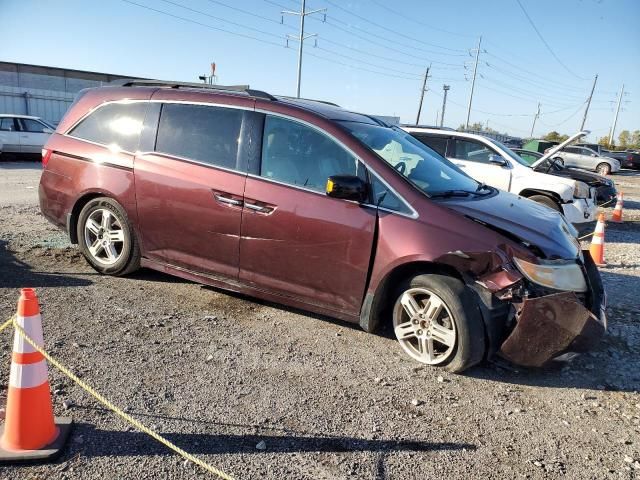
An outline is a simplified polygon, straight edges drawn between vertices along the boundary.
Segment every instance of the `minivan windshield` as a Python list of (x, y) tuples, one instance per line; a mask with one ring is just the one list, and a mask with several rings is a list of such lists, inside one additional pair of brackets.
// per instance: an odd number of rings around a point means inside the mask
[(429, 196), (434, 197), (464, 196), (485, 194), (490, 193), (490, 189), (482, 185), (464, 173), (456, 166), (430, 148), (415, 139), (408, 133), (397, 127), (387, 127), (350, 121), (339, 121), (341, 125), (393, 167), (396, 171)]

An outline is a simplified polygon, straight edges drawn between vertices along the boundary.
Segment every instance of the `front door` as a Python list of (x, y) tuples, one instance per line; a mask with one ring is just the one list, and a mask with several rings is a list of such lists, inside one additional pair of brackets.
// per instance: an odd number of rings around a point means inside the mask
[(245, 190), (245, 207), (240, 244), (240, 279), (282, 295), (339, 312), (358, 314), (363, 299), (371, 256), (376, 218), (376, 210), (354, 202), (331, 198), (324, 194), (329, 175), (346, 174), (352, 175), (361, 174), (362, 166), (357, 159), (331, 138), (307, 125), (283, 118), (267, 115), (265, 119), (261, 163), (255, 175), (248, 177)]
[(246, 179), (246, 162), (243, 158), (240, 137), (244, 117), (253, 113), (240, 110), (209, 106), (167, 103), (162, 105), (154, 151), (137, 156), (135, 160), (135, 184), (139, 221), (145, 257), (195, 271), (237, 278), (239, 261), (239, 241), (244, 188)]
[(484, 143), (470, 139), (464, 139), (456, 138), (453, 142), (449, 149), (449, 159), (475, 180), (505, 191), (509, 191), (511, 182), (511, 170), (508, 160), (504, 159), (507, 163), (505, 166), (490, 162), (492, 159), (501, 157), (499, 153)]

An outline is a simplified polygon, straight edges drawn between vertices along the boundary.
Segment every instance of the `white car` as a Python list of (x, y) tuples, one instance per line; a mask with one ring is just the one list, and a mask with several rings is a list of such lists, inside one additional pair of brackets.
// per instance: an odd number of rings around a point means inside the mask
[(404, 129), (417, 139), (448, 159), (473, 178), (496, 188), (520, 195), (547, 206), (563, 214), (567, 221), (579, 228), (581, 224), (594, 221), (596, 214), (596, 192), (594, 188), (590, 188), (586, 183), (534, 171), (526, 162), (499, 141), (484, 136), (445, 129), (405, 126)]
[(55, 129), (54, 127), (38, 117), (24, 115), (4, 114), (0, 114), (0, 152), (11, 154), (40, 154), (43, 147), (46, 142)]

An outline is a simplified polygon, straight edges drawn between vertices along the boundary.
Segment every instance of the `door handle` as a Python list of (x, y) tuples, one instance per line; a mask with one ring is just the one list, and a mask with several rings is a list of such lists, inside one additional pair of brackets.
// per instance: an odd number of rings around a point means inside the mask
[(237, 206), (242, 206), (243, 202), (240, 200), (235, 199), (223, 196), (219, 194), (214, 194), (216, 200), (220, 202), (228, 205)]
[(268, 214), (272, 213), (275, 209), (274, 207), (267, 206), (263, 206), (252, 203), (246, 203), (245, 201), (245, 207), (249, 209), (259, 213)]

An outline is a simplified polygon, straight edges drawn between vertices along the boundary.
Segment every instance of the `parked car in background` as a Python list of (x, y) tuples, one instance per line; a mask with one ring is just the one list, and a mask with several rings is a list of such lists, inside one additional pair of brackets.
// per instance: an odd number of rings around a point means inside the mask
[(541, 205), (482, 184), (401, 129), (374, 118), (319, 101), (279, 97), (246, 88), (158, 82), (132, 82), (119, 88), (105, 87), (83, 91), (45, 146), (39, 193), (41, 213), (66, 231), (92, 267), (103, 274), (122, 275), (144, 266), (206, 284), (294, 306), (357, 323), (370, 332), (382, 325), (391, 325), (403, 350), (416, 361), (458, 372), (497, 353), (520, 365), (537, 366), (592, 347), (606, 329), (605, 295), (600, 276), (587, 250), (581, 251), (573, 229), (561, 215)]
[(621, 167), (620, 162), (613, 158), (600, 156), (597, 152), (587, 147), (573, 146), (568, 146), (554, 153), (554, 159), (561, 162), (566, 166), (580, 168), (588, 170), (595, 171), (601, 175), (607, 175), (618, 172)]
[(640, 169), (640, 152), (629, 150), (624, 151), (605, 151), (605, 156), (609, 157), (614, 158), (620, 162), (622, 168)]
[(0, 142), (2, 146), (1, 152), (5, 155), (40, 154), (42, 148), (50, 136), (54, 131), (55, 127), (38, 117), (22, 115), (0, 114)]
[[(538, 172), (546, 173), (583, 182), (596, 189), (596, 200), (598, 205), (610, 205), (615, 203), (617, 199), (617, 193), (614, 181), (598, 174), (578, 169), (566, 167), (562, 166), (559, 162), (555, 162), (549, 159), (537, 164), (533, 169)], [(543, 157), (542, 153), (521, 149), (512, 149), (515, 153), (523, 159), (531, 166)]]
[(418, 140), (444, 156), (475, 179), (497, 188), (514, 193), (549, 207), (564, 215), (566, 219), (580, 230), (582, 225), (594, 221), (596, 212), (596, 192), (585, 183), (567, 178), (558, 177), (535, 171), (522, 159), (507, 147), (496, 140), (475, 134), (453, 131), (406, 126), (402, 127)]

